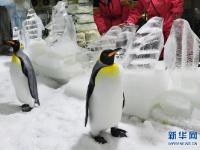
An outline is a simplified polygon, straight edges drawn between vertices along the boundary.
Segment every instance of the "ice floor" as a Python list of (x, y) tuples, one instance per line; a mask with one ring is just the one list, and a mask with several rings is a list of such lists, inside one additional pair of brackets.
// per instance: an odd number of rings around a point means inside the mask
[(168, 131), (183, 131), (183, 129), (173, 126), (166, 125), (150, 120), (143, 121), (133, 117), (123, 116), (122, 121), (119, 126), (128, 131), (128, 138), (119, 139), (110, 136), (109, 132), (103, 133), (109, 144), (101, 145), (94, 142), (89, 135), (89, 127), (85, 128), (84, 125), (85, 101), (80, 99), (76, 99), (65, 94), (63, 87), (56, 89), (51, 88), (44, 84), (45, 81), (52, 85), (55, 83), (40, 78), (38, 79), (39, 83), (39, 93), (41, 104), (42, 105), (28, 113), (22, 113), (19, 108), (20, 104), (16, 99), (13, 87), (10, 80), (9, 71), (9, 57), (1, 57), (0, 60), (0, 76), (1, 74), (0, 83), (0, 150), (145, 150), (184, 149), (189, 149), (191, 150), (200, 148), (200, 138), (198, 138), (198, 146), (168, 146)]

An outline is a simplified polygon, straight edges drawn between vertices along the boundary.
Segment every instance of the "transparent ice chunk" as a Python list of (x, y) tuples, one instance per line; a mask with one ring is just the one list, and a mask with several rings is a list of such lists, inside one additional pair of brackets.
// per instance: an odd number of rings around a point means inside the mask
[(23, 26), (24, 38), (26, 42), (24, 42), (28, 45), (30, 41), (30, 40), (37, 39), (42, 39), (42, 30), (44, 30), (44, 27), (41, 20), (37, 15), (38, 14), (36, 14), (34, 9), (29, 9), (28, 12), (26, 20), (23, 21), (22, 26)]
[(51, 31), (50, 30), (50, 35), (48, 36), (46, 40), (48, 44), (48, 45), (52, 45), (57, 41), (63, 38), (67, 38), (67, 40), (70, 40), (76, 42), (76, 32), (72, 17), (69, 15), (68, 14), (66, 10), (66, 3), (62, 1), (59, 1), (56, 6), (53, 7), (52, 14), (52, 20), (48, 27)]
[(128, 68), (135, 68), (139, 67), (149, 68), (153, 68), (158, 60), (162, 49), (164, 44), (163, 32), (162, 29), (163, 23), (163, 19), (159, 17), (153, 17), (143, 26), (138, 30), (135, 37), (131, 42), (127, 50), (125, 59), (124, 60), (123, 65)]
[(123, 27), (115, 26), (111, 27), (107, 33), (92, 43), (88, 46), (89, 48), (106, 49), (124, 48), (125, 49), (128, 45), (131, 40), (134, 36), (137, 29), (137, 26), (133, 25), (127, 25)]
[(166, 67), (170, 69), (181, 68), (197, 68), (199, 61), (200, 44), (200, 40), (197, 35), (193, 32), (189, 24), (186, 20), (182, 19), (178, 19), (174, 21), (169, 37), (165, 45), (165, 48), (164, 59)]

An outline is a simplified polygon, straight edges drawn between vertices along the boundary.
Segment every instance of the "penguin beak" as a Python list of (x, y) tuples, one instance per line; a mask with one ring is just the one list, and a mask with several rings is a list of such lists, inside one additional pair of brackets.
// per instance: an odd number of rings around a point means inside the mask
[(118, 52), (114, 51), (110, 53), (109, 52), (108, 56), (111, 57), (117, 53)]
[(116, 49), (112, 52), (107, 55), (110, 57), (111, 57), (116, 54), (120, 49), (121, 51), (121, 48), (118, 48)]

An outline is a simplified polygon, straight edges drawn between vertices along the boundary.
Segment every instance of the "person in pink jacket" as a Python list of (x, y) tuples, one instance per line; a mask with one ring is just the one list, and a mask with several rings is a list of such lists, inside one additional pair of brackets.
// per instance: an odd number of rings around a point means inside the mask
[[(169, 35), (172, 24), (174, 20), (175, 19), (181, 17), (183, 12), (183, 5), (184, 1), (182, 0), (138, 0), (136, 5), (130, 10), (128, 20), (127, 18), (127, 23), (132, 23), (137, 24), (142, 14), (145, 13), (147, 14), (148, 18), (149, 19), (155, 16), (158, 16), (164, 18), (163, 31), (165, 43)], [(163, 53), (162, 52), (161, 57), (163, 57)]]

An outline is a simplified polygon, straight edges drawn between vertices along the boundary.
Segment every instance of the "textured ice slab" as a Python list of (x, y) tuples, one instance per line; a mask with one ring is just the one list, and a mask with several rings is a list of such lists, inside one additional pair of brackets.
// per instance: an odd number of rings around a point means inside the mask
[(107, 49), (123, 48), (127, 48), (128, 45), (131, 40), (135, 37), (135, 33), (137, 28), (137, 26), (133, 25), (127, 25), (122, 27), (116, 26), (111, 27), (109, 31), (104, 35), (89, 45), (89, 48)]
[(123, 63), (125, 67), (130, 68), (144, 68), (154, 68), (155, 64), (158, 60), (162, 49), (163, 47), (164, 41), (162, 28), (163, 24), (163, 19), (159, 17), (153, 17), (143, 26), (137, 31), (136, 36), (131, 43), (128, 48), (126, 54), (126, 56)]
[[(28, 52), (33, 62), (35, 68), (38, 74), (54, 79), (61, 82), (65, 82), (69, 80), (70, 78), (80, 74), (84, 72), (84, 70), (82, 64), (86, 61), (87, 57), (85, 57), (85, 49), (82, 49), (75, 44), (74, 42), (67, 41), (61, 41), (56, 43), (52, 46), (47, 45), (45, 41), (41, 39), (42, 40), (33, 40), (29, 46), (29, 50)], [(78, 58), (81, 57), (81, 59)]]
[(86, 98), (86, 94), (89, 81), (90, 77), (90, 73), (91, 71), (86, 74), (83, 74), (74, 78), (73, 78), (64, 86), (65, 90), (65, 94), (69, 96), (76, 97), (80, 99), (81, 99), (85, 100)]
[(167, 90), (168, 86), (169, 78), (166, 73), (165, 70), (153, 70), (145, 69), (143, 70), (126, 70), (124, 73), (124, 88), (126, 100), (126, 104), (124, 109), (124, 113), (130, 115), (132, 115), (145, 119), (149, 118), (152, 110), (154, 106), (158, 104), (160, 100), (159, 97)]
[(199, 61), (200, 44), (200, 40), (197, 36), (192, 30), (189, 24), (186, 20), (182, 19), (178, 19), (174, 21), (169, 37), (165, 45), (165, 48), (164, 59), (166, 67), (170, 69), (179, 68), (197, 68)]
[(22, 25), (24, 34), (24, 38), (26, 46), (29, 44), (30, 44), (30, 40), (37, 39), (42, 39), (42, 30), (44, 30), (44, 28), (43, 24), (41, 20), (37, 15), (38, 14), (36, 14), (34, 9), (29, 9), (28, 12), (26, 20), (23, 21)]
[(177, 117), (183, 117), (187, 118), (191, 116), (192, 111), (192, 107), (191, 102), (187, 99), (190, 98), (186, 95), (188, 94), (181, 93), (178, 91), (172, 90), (174, 91), (167, 91), (164, 93), (163, 94), (161, 98), (160, 105), (161, 108), (164, 112), (165, 113), (170, 116)]

